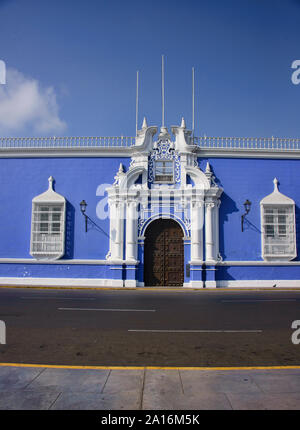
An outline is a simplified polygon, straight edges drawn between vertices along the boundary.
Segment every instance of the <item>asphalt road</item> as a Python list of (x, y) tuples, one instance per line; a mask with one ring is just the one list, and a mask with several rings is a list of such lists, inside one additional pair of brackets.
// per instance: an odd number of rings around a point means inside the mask
[(0, 288), (0, 319), (6, 323), (6, 345), (0, 345), (0, 363), (20, 363), (74, 365), (139, 366), (273, 366), (300, 365), (300, 344), (294, 345), (290, 339), (294, 330), (291, 326), (294, 320), (300, 320), (300, 291), (204, 291), (174, 291), (149, 289), (135, 290), (90, 290), (12, 289)]

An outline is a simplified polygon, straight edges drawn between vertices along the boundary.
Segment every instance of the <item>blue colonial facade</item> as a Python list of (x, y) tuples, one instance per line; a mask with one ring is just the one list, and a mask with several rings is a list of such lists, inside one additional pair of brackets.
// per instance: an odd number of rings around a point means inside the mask
[[(156, 245), (149, 236), (150, 226), (159, 220), (168, 220), (179, 238), (167, 240), (164, 250), (171, 257), (160, 269), (163, 277), (155, 285), (172, 285), (172, 269), (176, 275), (173, 285), (191, 288), (242, 287), (300, 287), (299, 236), (300, 232), (299, 219), (300, 189), (298, 185), (300, 148), (298, 140), (273, 139), (194, 138), (182, 119), (181, 125), (171, 127), (171, 134), (166, 128), (148, 127), (146, 120), (134, 139), (122, 138), (115, 140), (95, 138), (1, 139), (0, 156), (1, 198), (0, 285), (32, 285), (98, 287), (139, 287), (152, 285), (145, 274), (153, 269)], [(171, 245), (180, 239), (181, 257)], [(243, 217), (245, 200), (251, 202), (249, 213)], [(146, 240), (154, 246), (145, 259)], [(86, 212), (82, 214), (79, 203), (84, 199), (87, 203)], [(87, 218), (87, 232), (84, 226)]]

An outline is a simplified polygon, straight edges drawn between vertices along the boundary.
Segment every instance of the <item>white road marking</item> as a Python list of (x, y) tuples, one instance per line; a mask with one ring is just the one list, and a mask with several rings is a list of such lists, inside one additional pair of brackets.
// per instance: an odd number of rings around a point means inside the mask
[(137, 309), (109, 309), (101, 308), (103, 309), (97, 308), (58, 308), (58, 310), (84, 311), (101, 311), (120, 312), (154, 312), (157, 310), (147, 309), (149, 310)]
[(221, 300), (221, 302), (233, 303), (252, 302), (290, 302), (297, 301), (297, 299), (245, 299), (237, 300), (234, 299), (230, 300)]
[(144, 332), (165, 333), (260, 333), (263, 331), (261, 330), (152, 330), (134, 329), (130, 329), (127, 331), (132, 332)]
[(35, 296), (31, 297), (20, 297), (20, 299), (30, 299), (46, 300), (44, 299), (48, 300), (50, 299), (57, 300), (97, 300), (94, 298), (79, 298), (63, 297), (64, 298), (56, 297), (50, 297), (44, 296), (38, 297)]

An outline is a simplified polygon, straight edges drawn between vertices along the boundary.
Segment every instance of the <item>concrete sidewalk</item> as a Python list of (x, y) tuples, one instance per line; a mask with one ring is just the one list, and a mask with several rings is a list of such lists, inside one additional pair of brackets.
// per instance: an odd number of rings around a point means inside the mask
[(145, 368), (137, 369), (72, 369), (36, 367), (0, 366), (0, 409), (31, 410), (187, 410), (300, 410), (300, 369), (252, 370), (188, 370), (184, 369), (158, 370)]

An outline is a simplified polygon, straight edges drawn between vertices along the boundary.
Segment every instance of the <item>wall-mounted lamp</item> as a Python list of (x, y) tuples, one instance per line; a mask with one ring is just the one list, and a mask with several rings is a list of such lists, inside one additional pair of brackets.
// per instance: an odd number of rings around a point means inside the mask
[(241, 226), (242, 232), (244, 231), (243, 227), (244, 223), (244, 220), (246, 216), (249, 212), (251, 207), (251, 202), (247, 199), (244, 204), (245, 212), (246, 213), (242, 214), (241, 219)]
[(84, 199), (80, 202), (80, 206), (81, 212), (84, 216), (85, 218), (85, 232), (87, 232), (87, 222), (88, 218), (86, 214), (85, 213), (87, 205), (87, 204)]

